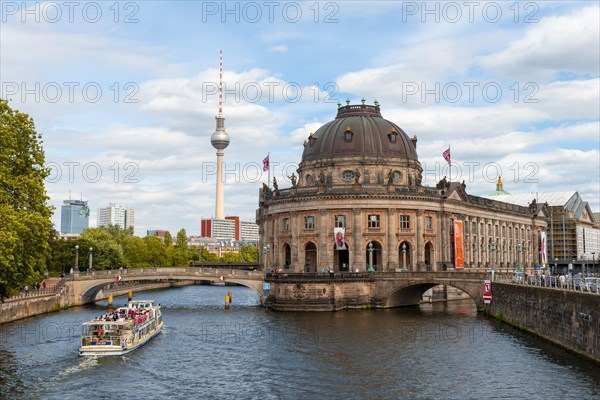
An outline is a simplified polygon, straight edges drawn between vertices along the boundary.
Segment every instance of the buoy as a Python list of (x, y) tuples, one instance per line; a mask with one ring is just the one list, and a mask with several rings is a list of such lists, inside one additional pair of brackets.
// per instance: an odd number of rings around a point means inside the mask
[(230, 291), (228, 291), (227, 297), (229, 298), (229, 302), (232, 302), (232, 292)]
[(112, 295), (108, 295), (108, 306), (109, 310), (113, 308), (113, 297)]
[(229, 309), (230, 305), (230, 298), (229, 296), (225, 296), (225, 309)]
[(132, 301), (132, 297), (133, 293), (131, 289), (128, 293), (128, 302), (131, 302)]

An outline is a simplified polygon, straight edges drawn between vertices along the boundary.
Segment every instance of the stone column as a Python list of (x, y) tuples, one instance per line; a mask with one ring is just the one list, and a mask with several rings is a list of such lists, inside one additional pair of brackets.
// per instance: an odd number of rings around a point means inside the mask
[(414, 255), (415, 253), (416, 269), (419, 270), (425, 270), (424, 265), (423, 267), (424, 261), (424, 254), (423, 233), (423, 218), (424, 218), (422, 210), (417, 210), (416, 215), (416, 225), (415, 250)]
[(387, 257), (382, 257), (387, 260), (387, 267), (383, 270), (390, 271), (394, 271), (398, 267), (397, 260), (398, 260), (396, 246), (397, 218), (397, 216), (394, 209), (387, 209), (386, 228), (387, 232), (386, 239), (386, 245)]
[(365, 264), (364, 251), (362, 247), (362, 238), (363, 234), (362, 229), (362, 222), (361, 209), (355, 207), (352, 214), (353, 224), (353, 248), (352, 250), (354, 259), (353, 264), (350, 265), (353, 271), (357, 269), (360, 271), (365, 271), (366, 269)]
[(326, 269), (332, 266), (333, 261), (330, 260), (329, 253), (327, 248), (327, 244), (329, 236), (329, 233), (327, 229), (327, 210), (321, 208), (318, 212), (318, 219), (319, 219), (316, 223), (318, 227), (318, 242), (317, 249), (318, 247), (317, 262), (317, 271), (320, 271), (322, 267)]
[(273, 257), (273, 264), (274, 268), (283, 268), (282, 262), (280, 265), (280, 252), (281, 250), (279, 244), (279, 238), (280, 234), (279, 227), (279, 216), (275, 216), (273, 224), (273, 245), (271, 250), (271, 254)]

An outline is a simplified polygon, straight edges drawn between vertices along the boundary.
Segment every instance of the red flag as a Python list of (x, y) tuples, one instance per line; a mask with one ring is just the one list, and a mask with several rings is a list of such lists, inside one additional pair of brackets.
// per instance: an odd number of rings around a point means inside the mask
[(225, 277), (222, 275), (218, 278), (223, 282), (225, 281)]
[(451, 158), (450, 147), (445, 151), (443, 153), (443, 158), (447, 161), (450, 166), (451, 164)]
[(263, 159), (263, 171), (268, 171), (269, 167), (269, 155)]

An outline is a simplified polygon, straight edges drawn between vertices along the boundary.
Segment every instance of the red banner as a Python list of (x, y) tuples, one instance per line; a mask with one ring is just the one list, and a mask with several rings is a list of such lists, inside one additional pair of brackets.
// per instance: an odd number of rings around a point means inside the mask
[(464, 268), (464, 258), (463, 235), (463, 221), (459, 220), (454, 220), (454, 236), (455, 258), (455, 268)]

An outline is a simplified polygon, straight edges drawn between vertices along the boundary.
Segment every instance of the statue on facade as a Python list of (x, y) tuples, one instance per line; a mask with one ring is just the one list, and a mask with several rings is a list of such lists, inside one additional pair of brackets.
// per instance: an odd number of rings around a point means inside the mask
[(388, 185), (392, 185), (393, 183), (393, 172), (390, 170), (388, 173)]
[(420, 172), (417, 176), (416, 180), (416, 184), (417, 186), (421, 186), (422, 180), (422, 176)]
[(321, 171), (319, 175), (319, 180), (321, 185), (325, 185), (326, 181), (325, 179), (325, 175), (323, 171)]
[(360, 179), (361, 175), (360, 171), (357, 168), (355, 171), (355, 183), (358, 184)]
[(267, 185), (268, 184), (263, 183), (263, 185), (262, 190), (264, 195), (268, 195), (271, 194), (271, 191)]
[(279, 192), (279, 190), (276, 178), (277, 177), (273, 177), (273, 181), (274, 191), (273, 189), (275, 196), (278, 196)]
[(288, 177), (291, 181), (293, 189), (294, 188), (296, 188), (297, 183), (297, 179), (294, 173), (292, 175)]

